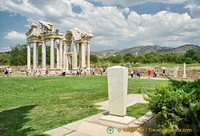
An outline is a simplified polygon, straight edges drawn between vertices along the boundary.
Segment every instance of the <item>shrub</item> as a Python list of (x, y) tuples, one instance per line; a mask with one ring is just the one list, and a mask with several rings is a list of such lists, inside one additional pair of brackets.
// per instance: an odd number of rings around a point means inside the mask
[[(148, 94), (150, 98), (145, 98), (151, 103), (149, 104), (151, 111), (152, 111), (159, 128), (168, 129), (181, 129), (179, 130), (188, 129), (192, 129), (192, 132), (189, 133), (183, 132), (178, 133), (178, 135), (193, 135), (197, 136), (200, 135), (200, 116), (197, 115), (200, 113), (200, 80), (195, 81), (191, 82), (181, 81), (170, 80), (170, 84), (166, 86), (161, 86), (155, 89), (154, 93), (150, 94)], [(172, 135), (177, 135), (177, 133), (172, 133), (168, 133)]]

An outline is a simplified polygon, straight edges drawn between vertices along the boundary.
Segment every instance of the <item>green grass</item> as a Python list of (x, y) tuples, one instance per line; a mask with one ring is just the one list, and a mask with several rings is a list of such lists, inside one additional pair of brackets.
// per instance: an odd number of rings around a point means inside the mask
[[(14, 135), (19, 136), (42, 136), (42, 133), (48, 130), (82, 119), (89, 116), (90, 116), (103, 111), (97, 109), (94, 103), (103, 101), (108, 99), (107, 86), (107, 78), (104, 76), (87, 76), (85, 77), (30, 77), (28, 78), (24, 77), (20, 77), (0, 78), (0, 135), (6, 136), (10, 136)], [(140, 79), (129, 79), (128, 93), (145, 93), (146, 91), (150, 91), (156, 86), (161, 83), (168, 83), (168, 81), (164, 81)]]
[[(140, 67), (145, 67), (149, 66), (152, 67), (165, 67), (169, 68), (176, 67), (182, 67), (183, 69), (183, 64), (167, 64), (163, 63), (165, 64), (153, 63), (151, 64), (141, 64)], [(200, 64), (188, 64), (185, 66), (190, 67), (200, 67)]]
[[(174, 64), (160, 63), (152, 63), (148, 64), (140, 64), (139, 67), (167, 67), (168, 68), (179, 67), (183, 68), (183, 64)], [(120, 64), (93, 64), (92, 67), (107, 67), (117, 65), (122, 65), (126, 67), (128, 66), (137, 67), (137, 65), (136, 64), (130, 65), (132, 64), (122, 63)], [(188, 64), (185, 66), (190, 67), (200, 67), (200, 64), (198, 63), (196, 64)]]
[(134, 105), (127, 108), (127, 115), (130, 116), (137, 118), (141, 117), (142, 116), (148, 112), (149, 111), (150, 111), (148, 104), (138, 103)]

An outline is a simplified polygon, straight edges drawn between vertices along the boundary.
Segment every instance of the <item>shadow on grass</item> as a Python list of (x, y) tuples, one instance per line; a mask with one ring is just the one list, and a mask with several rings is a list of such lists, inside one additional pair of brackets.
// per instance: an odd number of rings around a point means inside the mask
[(29, 106), (24, 106), (17, 108), (9, 110), (7, 110), (0, 112), (0, 136), (26, 136), (32, 131), (34, 131), (34, 129), (30, 127), (24, 128), (25, 123), (29, 121), (31, 119), (27, 118), (27, 113), (36, 106), (34, 105), (27, 105)]

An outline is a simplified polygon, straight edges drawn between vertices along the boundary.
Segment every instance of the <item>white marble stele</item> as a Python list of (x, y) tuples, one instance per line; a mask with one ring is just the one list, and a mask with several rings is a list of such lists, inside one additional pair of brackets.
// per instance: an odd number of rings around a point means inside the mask
[(128, 68), (127, 68), (120, 66), (116, 66), (108, 68), (108, 88), (109, 106), (109, 113), (112, 115), (121, 116), (125, 116), (126, 114), (126, 100), (127, 96), (128, 78)]
[(136, 118), (133, 118), (125, 116), (126, 114), (126, 102), (127, 96), (128, 78), (128, 68), (120, 66), (116, 66), (108, 68), (107, 72), (108, 84), (108, 91), (109, 103), (108, 101), (109, 107), (109, 115), (99, 118), (103, 120), (119, 123), (126, 124), (127, 124), (133, 121)]

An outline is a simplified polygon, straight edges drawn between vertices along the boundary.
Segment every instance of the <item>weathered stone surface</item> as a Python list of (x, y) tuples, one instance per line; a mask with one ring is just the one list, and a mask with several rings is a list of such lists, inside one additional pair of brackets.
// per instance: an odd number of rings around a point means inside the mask
[(123, 67), (119, 66), (116, 66), (108, 68), (108, 87), (109, 105), (109, 110), (110, 114), (120, 116), (125, 116), (126, 114), (126, 100), (127, 96), (128, 78), (128, 68)]
[(108, 116), (104, 116), (99, 119), (103, 120), (117, 123), (122, 124), (128, 125), (129, 124), (134, 120), (137, 118), (128, 117), (128, 116), (121, 117), (117, 116), (107, 115)]
[(45, 134), (47, 134), (51, 136), (61, 136), (66, 135), (72, 132), (73, 131), (62, 127), (58, 127), (60, 128), (53, 129), (44, 133)]

